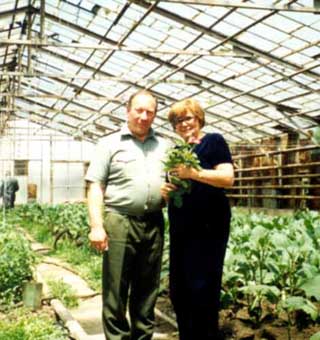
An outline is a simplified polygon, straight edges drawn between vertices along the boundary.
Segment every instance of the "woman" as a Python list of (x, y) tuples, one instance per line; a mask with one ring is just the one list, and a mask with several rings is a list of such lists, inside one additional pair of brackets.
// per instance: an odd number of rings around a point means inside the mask
[[(200, 170), (179, 165), (172, 170), (171, 174), (180, 178), (191, 180), (191, 192), (183, 196), (183, 206), (179, 209), (169, 200), (168, 210), (170, 226), (170, 296), (176, 313), (180, 336), (180, 340), (212, 340), (220, 339), (218, 328), (218, 317), (223, 263), (228, 240), (231, 214), (228, 200), (225, 195), (224, 188), (232, 186), (234, 179), (234, 173), (230, 151), (224, 139), (220, 134), (214, 133), (205, 134), (201, 130), (205, 123), (204, 111), (196, 100), (188, 99), (176, 103), (171, 107), (168, 118), (177, 134), (189, 143), (195, 144), (194, 151), (200, 161)], [(168, 198), (168, 192), (173, 189), (173, 185), (168, 185), (162, 188), (164, 197)]]

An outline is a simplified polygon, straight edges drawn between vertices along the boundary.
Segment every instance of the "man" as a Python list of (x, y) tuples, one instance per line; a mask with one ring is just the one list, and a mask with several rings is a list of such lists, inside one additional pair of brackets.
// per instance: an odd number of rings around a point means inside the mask
[[(119, 131), (102, 138), (96, 147), (96, 151), (91, 161), (86, 177), (89, 182), (88, 199), (88, 206), (91, 230), (89, 236), (92, 246), (103, 252), (103, 322), (105, 335), (108, 340), (148, 340), (152, 338), (154, 323), (154, 308), (159, 286), (163, 240), (163, 218), (161, 210), (162, 202), (160, 187), (164, 181), (162, 161), (170, 144), (155, 133), (151, 127), (157, 111), (157, 100), (150, 92), (143, 90), (131, 96), (127, 105), (127, 124)], [(128, 300), (130, 320), (130, 327), (126, 317), (126, 309)]]
[(19, 189), (19, 185), (17, 179), (13, 177), (12, 178), (9, 170), (5, 174), (5, 179), (1, 181), (0, 188), (0, 197), (3, 197), (3, 201), (4, 207), (5, 209), (9, 209), (14, 208), (15, 199), (16, 197), (16, 193)]

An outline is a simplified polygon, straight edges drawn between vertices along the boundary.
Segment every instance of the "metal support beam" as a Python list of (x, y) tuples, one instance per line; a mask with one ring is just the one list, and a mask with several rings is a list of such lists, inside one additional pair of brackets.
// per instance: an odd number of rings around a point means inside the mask
[[(44, 52), (53, 55), (58, 58), (59, 58), (65, 62), (69, 62), (79, 66), (86, 67), (84, 68), (91, 70), (95, 70), (89, 65), (84, 65), (75, 60), (73, 60), (69, 58), (68, 59), (64, 56), (50, 50), (44, 49), (40, 50)], [(216, 113), (216, 118), (223, 121), (227, 122), (232, 125), (232, 124), (237, 126), (238, 128), (245, 127), (244, 124), (238, 123), (240, 122), (234, 123), (221, 115), (217, 115)], [(262, 131), (257, 128), (253, 127), (254, 128), (249, 128), (256, 132), (265, 136), (268, 135), (267, 133)], [(138, 88), (141, 86), (140, 83), (141, 82), (133, 83), (131, 79), (129, 83), (128, 81), (128, 85), (138, 87)], [(165, 96), (166, 101), (167, 100), (170, 102), (174, 102), (173, 98), (169, 96)], [(99, 73), (103, 76), (108, 76), (108, 75), (105, 71), (99, 70)], [(160, 96), (158, 97), (164, 98), (162, 94), (155, 93), (155, 95)], [(87, 92), (85, 88), (83, 92)], [(119, 105), (123, 105), (120, 102)], [(161, 118), (159, 115), (157, 117)], [(229, 132), (231, 135), (233, 134)], [(61, 81), (62, 79), (58, 80)], [(127, 83), (126, 81), (123, 82)]]
[[(217, 115), (217, 118), (220, 120), (225, 121), (231, 124), (236, 124), (237, 127), (241, 128), (241, 126), (245, 127), (244, 125), (237, 121), (237, 122), (227, 119)], [(265, 135), (267, 135), (269, 134), (260, 130), (259, 129), (259, 124), (256, 125), (258, 126), (251, 126), (250, 129), (257, 132), (257, 133)], [(58, 52), (54, 52), (54, 53), (48, 50), (44, 50), (44, 48), (42, 51), (50, 54), (50, 53), (55, 55), (55, 56), (60, 58), (66, 61), (67, 60), (65, 56), (61, 56), (56, 53)], [(79, 64), (79, 62), (73, 61), (70, 59), (68, 59), (68, 61), (76, 64)], [(168, 101), (172, 102), (173, 100), (172, 98), (168, 97)], [(251, 113), (252, 111), (252, 109), (245, 106), (243, 107), (246, 107)], [(132, 80), (129, 84), (137, 86), (137, 84), (132, 83)], [(56, 80), (62, 82), (62, 79)], [(90, 66), (86, 65), (87, 68), (90, 68)], [(105, 72), (100, 71), (101, 73), (105, 74)], [(83, 92), (87, 92), (86, 88)], [(195, 77), (195, 74), (193, 74), (191, 75)], [(231, 134), (233, 133), (229, 131), (228, 133), (232, 133)], [(268, 119), (270, 120), (270, 116)], [(202, 79), (202, 76), (201, 78), (198, 79)], [(188, 75), (190, 74), (188, 73), (187, 73)], [(235, 115), (234, 118), (236, 117)]]
[[(213, 0), (161, 0), (161, 2), (178, 3), (182, 4), (216, 6), (220, 7), (233, 8), (238, 8), (258, 10), (281, 11), (292, 12), (296, 12), (311, 13), (320, 14), (320, 9), (318, 4), (318, 7), (316, 2), (320, 0), (314, 0), (314, 7), (304, 7), (296, 5), (295, 6), (291, 5), (273, 5), (259, 4), (258, 0), (256, 4), (252, 3), (246, 3), (242, 1)], [(148, 2), (152, 2), (152, 0)]]
[(202, 56), (232, 57), (235, 58), (255, 58), (256, 56), (250, 53), (236, 52), (225, 50), (210, 51), (206, 50), (192, 50), (170, 49), (163, 49), (141, 48), (130, 48), (119, 46), (110, 46), (99, 44), (89, 44), (69, 43), (67, 44), (63, 43), (49, 42), (35, 41), (14, 39), (0, 39), (0, 47), (10, 45), (22, 45), (36, 47), (49, 47), (66, 48), (85, 49), (102, 50), (114, 52), (138, 53), (153, 54), (166, 54), (179, 55)]
[[(44, 72), (34, 72), (34, 69), (31, 73), (25, 72), (0, 72), (0, 76), (3, 76), (12, 78), (16, 77), (29, 78), (51, 78), (72, 79), (82, 80), (101, 81), (107, 81), (120, 82), (127, 83), (132, 82), (132, 78), (119, 77), (115, 76), (109, 76), (101, 74), (96, 74), (85, 76), (79, 75), (75, 73), (64, 73), (58, 72), (54, 73)], [(177, 84), (198, 85), (201, 80), (194, 79), (190, 77), (185, 77), (182, 79), (169, 79), (153, 78), (149, 77), (147, 78), (138, 78), (134, 81), (142, 86), (156, 82), (159, 83)], [(83, 65), (84, 69), (88, 66)], [(0, 92), (0, 96), (4, 94)]]
[(16, 15), (27, 12), (29, 6), (23, 6), (25, 7), (16, 8), (12, 10), (0, 12), (0, 19), (8, 18), (9, 17), (13, 17), (11, 16)]
[(40, 39), (42, 42), (44, 38), (45, 24), (45, 0), (41, 0), (40, 7)]
[[(27, 39), (30, 40), (31, 40), (31, 36), (32, 32), (31, 28), (32, 24), (32, 14), (30, 0), (29, 1), (29, 3), (30, 7), (27, 14)], [(32, 51), (31, 46), (32, 45), (27, 46), (27, 64), (28, 62), (27, 69), (29, 73), (31, 70), (31, 66), (32, 58), (31, 60), (32, 55)]]

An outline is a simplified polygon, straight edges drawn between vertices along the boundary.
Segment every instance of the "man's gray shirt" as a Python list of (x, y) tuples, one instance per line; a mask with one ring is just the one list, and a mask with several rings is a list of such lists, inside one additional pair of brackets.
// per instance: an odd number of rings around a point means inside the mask
[(147, 213), (160, 210), (162, 198), (160, 192), (160, 188), (161, 184), (164, 180), (163, 160), (165, 159), (166, 152), (170, 145), (170, 142), (159, 136), (151, 129), (147, 138), (142, 142), (135, 138), (126, 125), (118, 132), (114, 133), (102, 138), (97, 145), (85, 178), (88, 181), (100, 183), (106, 185), (105, 200), (106, 210), (119, 212), (119, 213), (138, 216)]

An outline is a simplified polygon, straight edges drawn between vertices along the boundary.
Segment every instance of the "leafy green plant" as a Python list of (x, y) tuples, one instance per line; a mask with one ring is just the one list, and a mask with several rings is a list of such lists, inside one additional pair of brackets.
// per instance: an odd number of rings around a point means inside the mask
[(49, 280), (47, 283), (49, 287), (51, 293), (53, 297), (58, 299), (67, 307), (77, 307), (79, 303), (75, 290), (67, 283), (61, 279), (59, 280)]
[(165, 170), (168, 174), (169, 181), (177, 186), (177, 190), (169, 192), (169, 198), (173, 200), (174, 205), (181, 208), (182, 202), (182, 195), (190, 192), (191, 188), (191, 181), (188, 179), (181, 179), (177, 177), (170, 174), (171, 170), (179, 165), (183, 165), (187, 167), (199, 169), (200, 163), (196, 155), (193, 151), (194, 145), (185, 142), (181, 140), (176, 140), (176, 146), (168, 151), (164, 162)]
[(58, 241), (63, 237), (66, 237), (74, 241), (78, 245), (82, 245), (87, 239), (87, 235), (89, 231), (89, 226), (87, 210), (85, 206), (80, 204), (68, 204), (63, 206), (63, 209), (60, 209), (59, 218), (56, 225), (54, 229), (55, 239), (54, 246), (56, 249)]
[(89, 231), (89, 227), (87, 209), (84, 204), (68, 204), (46, 205), (41, 205), (34, 203), (32, 204), (22, 205), (14, 211), (18, 217), (16, 219), (18, 223), (26, 228), (32, 233), (36, 235), (36, 239), (40, 242), (46, 242), (50, 240), (50, 236), (54, 237), (53, 242), (54, 248), (57, 248), (58, 242), (66, 238), (72, 241), (79, 246), (87, 241), (87, 235)]
[(6, 314), (6, 319), (0, 319), (0, 340), (68, 340), (67, 332), (56, 324), (54, 320), (47, 314), (43, 312), (30, 313), (30, 311), (22, 308), (12, 310)]
[[(282, 311), (282, 300), (286, 300), (291, 306), (292, 298), (300, 297), (307, 306), (307, 297), (320, 301), (319, 289), (320, 261), (319, 232), (320, 215), (316, 212), (308, 211), (300, 211), (288, 216), (269, 216), (262, 214), (244, 214), (234, 209), (233, 214), (231, 235), (226, 256), (224, 269), (222, 301), (225, 305), (232, 304), (234, 309), (246, 306), (253, 321), (258, 322), (261, 318), (262, 303), (274, 308), (278, 305), (278, 309)], [(289, 327), (297, 324), (295, 318), (297, 314), (290, 311), (290, 318)], [(276, 289), (280, 294), (270, 294), (270, 289)], [(301, 304), (294, 307), (304, 309)], [(290, 309), (289, 305), (285, 308)]]
[(278, 301), (280, 296), (280, 292), (278, 288), (274, 286), (262, 285), (258, 285), (250, 284), (252, 285), (245, 286), (239, 289), (244, 292), (244, 294), (247, 298), (248, 304), (248, 308), (249, 314), (253, 321), (255, 326), (259, 325), (262, 320), (263, 310), (263, 301), (267, 301), (270, 303), (276, 304)]
[[(237, 209), (233, 209), (233, 214), (230, 239), (228, 245), (224, 268), (223, 285), (221, 298), (223, 307), (231, 307), (234, 312), (246, 306), (252, 322), (257, 324), (263, 322), (265, 316), (276, 315), (277, 310), (287, 313), (282, 307), (282, 301), (287, 300), (292, 297), (300, 297), (307, 300), (320, 301), (319, 291), (320, 259), (320, 213), (310, 211), (297, 211), (287, 216), (270, 216), (260, 213), (243, 213)], [(54, 255), (65, 260), (75, 267), (81, 276), (89, 282), (90, 286), (97, 290), (101, 290), (101, 254), (90, 247), (87, 241), (78, 245), (74, 239), (62, 237), (57, 245), (57, 249), (53, 251)], [(69, 224), (65, 221), (74, 218), (72, 211), (79, 209), (79, 218), (72, 222), (80, 231), (82, 237), (87, 240), (87, 211), (84, 205), (75, 204), (74, 207), (60, 205), (55, 207), (59, 212), (54, 225), (50, 232), (55, 237), (55, 232), (64, 228)], [(165, 294), (168, 290), (169, 256), (168, 223), (166, 223), (166, 229), (162, 272), (161, 277), (161, 292)], [(290, 311), (290, 322), (287, 327), (297, 326), (301, 322), (297, 318), (299, 309)], [(313, 322), (311, 316), (305, 318), (306, 322)], [(37, 232), (40, 224), (33, 228), (33, 232)], [(45, 216), (47, 207), (43, 206), (42, 211)], [(69, 213), (62, 213), (63, 209), (68, 209)], [(17, 219), (12, 216), (7, 218), (16, 221)], [(36, 207), (37, 217), (40, 209)]]
[(318, 332), (314, 334), (310, 337), (310, 340), (320, 340), (320, 332)]
[(286, 298), (279, 303), (278, 308), (279, 311), (285, 311), (287, 315), (288, 331), (288, 340), (292, 339), (291, 335), (291, 331), (292, 327), (296, 324), (295, 319), (293, 313), (298, 311), (302, 311), (311, 317), (311, 319), (315, 321), (317, 319), (318, 315), (318, 311), (316, 306), (309, 300), (303, 297), (299, 296), (291, 296), (287, 298)]
[(38, 203), (35, 202), (17, 206), (12, 213), (19, 217), (20, 215), (20, 219), (25, 221), (26, 220), (30, 222), (31, 223), (36, 223), (40, 221), (43, 217), (44, 213), (43, 208), (45, 207)]
[(55, 251), (54, 254), (60, 258), (74, 266), (81, 277), (85, 279), (89, 283), (90, 287), (96, 290), (101, 291), (102, 259), (101, 253), (92, 248), (87, 244), (85, 244), (79, 247), (69, 240), (63, 240), (59, 245)]
[(4, 300), (7, 305), (10, 301), (15, 302), (21, 301), (22, 297), (22, 291), (24, 283), (32, 279), (33, 274), (33, 270), (36, 260), (35, 256), (31, 249), (29, 241), (20, 233), (15, 230), (10, 225), (6, 225), (6, 230), (0, 230), (0, 250), (1, 248), (0, 257), (0, 300)]
[[(88, 236), (89, 229), (87, 208), (85, 204), (78, 204), (71, 204), (42, 205), (40, 209), (37, 205), (20, 206), (13, 210), (11, 217), (12, 221), (24, 228), (39, 242), (43, 242), (49, 246), (55, 246), (51, 254), (60, 258), (68, 262), (76, 267), (78, 272), (89, 284), (91, 288), (101, 291), (101, 254), (91, 247), (89, 243)], [(37, 217), (37, 222), (31, 223), (29, 221), (34, 219), (31, 212), (34, 211)], [(39, 211), (42, 211), (40, 218)], [(68, 229), (68, 234), (64, 232)]]
[(305, 293), (307, 297), (311, 298), (315, 298), (318, 301), (320, 301), (320, 289), (319, 291), (320, 283), (320, 274), (317, 273), (317, 274), (310, 279), (306, 280), (300, 287)]

